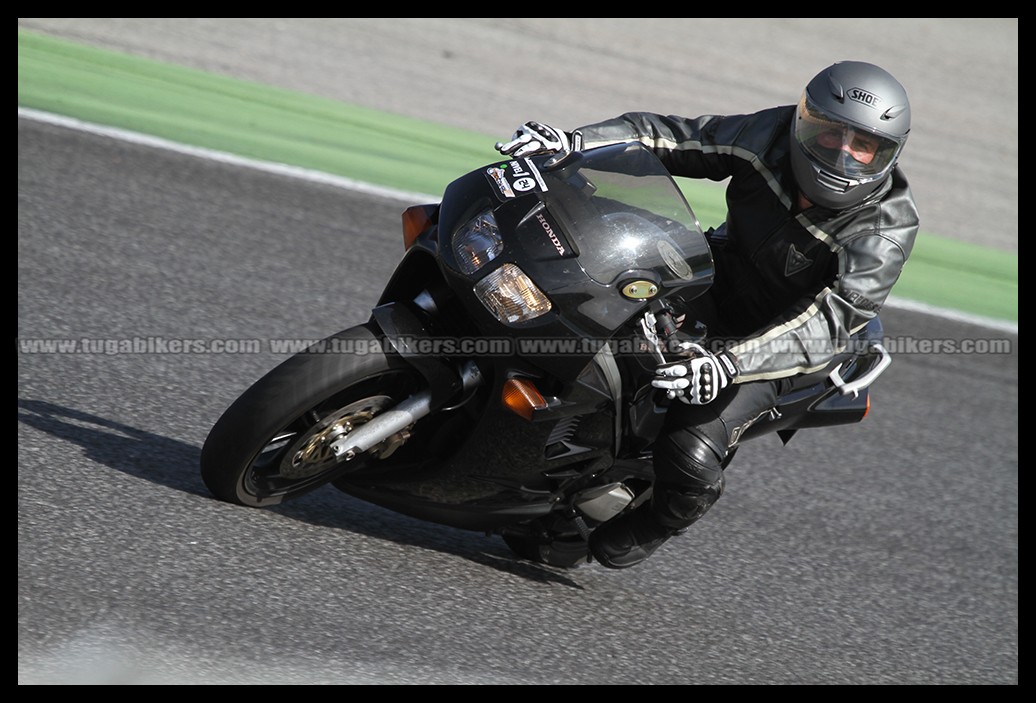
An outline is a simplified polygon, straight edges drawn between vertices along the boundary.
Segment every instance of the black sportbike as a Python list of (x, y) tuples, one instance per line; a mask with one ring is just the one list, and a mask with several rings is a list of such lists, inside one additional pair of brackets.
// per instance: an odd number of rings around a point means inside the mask
[[(568, 154), (499, 161), (464, 175), (448, 185), (439, 204), (413, 206), (403, 213), (405, 253), (366, 323), (336, 333), (278, 365), (235, 400), (210, 431), (201, 454), (201, 473), (208, 488), (220, 500), (255, 507), (272, 506), (328, 484), (361, 499), (426, 521), (498, 535), (519, 557), (563, 568), (589, 561), (587, 538), (596, 527), (651, 498), (652, 446), (670, 401), (650, 384), (655, 367), (672, 356), (673, 343), (703, 333), (693, 316), (693, 300), (711, 287), (714, 271), (709, 243), (680, 189), (651, 151), (634, 142)], [(827, 370), (802, 377), (739, 441), (777, 432), (785, 442), (799, 429), (860, 422), (869, 408), (869, 386), (890, 362), (877, 318)], [(669, 300), (675, 295), (690, 303), (691, 313), (679, 318)]]

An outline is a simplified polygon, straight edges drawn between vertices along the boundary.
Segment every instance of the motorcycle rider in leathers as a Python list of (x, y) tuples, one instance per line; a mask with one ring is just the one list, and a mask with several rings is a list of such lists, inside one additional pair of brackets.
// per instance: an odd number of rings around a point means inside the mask
[(509, 142), (495, 145), (502, 154), (516, 158), (638, 140), (653, 150), (673, 176), (729, 181), (726, 191), (726, 223), (708, 233), (715, 261), (715, 282), (707, 295), (694, 301), (696, 318), (705, 303), (708, 339), (689, 354), (658, 367), (653, 384), (672, 399), (663, 430), (653, 446), (655, 482), (650, 500), (632, 512), (605, 523), (590, 535), (590, 550), (597, 561), (609, 568), (626, 568), (641, 563), (670, 538), (702, 517), (723, 492), (725, 461), (747, 426), (772, 411), (779, 392), (796, 376), (822, 369), (849, 344), (849, 338), (878, 314), (911, 251), (918, 228), (918, 215), (909, 186), (897, 163), (910, 130), (910, 109), (905, 89), (892, 75), (874, 64), (846, 60), (825, 68), (808, 83), (797, 105), (779, 106), (751, 114), (686, 118), (635, 111), (567, 133), (534, 121), (521, 125)]

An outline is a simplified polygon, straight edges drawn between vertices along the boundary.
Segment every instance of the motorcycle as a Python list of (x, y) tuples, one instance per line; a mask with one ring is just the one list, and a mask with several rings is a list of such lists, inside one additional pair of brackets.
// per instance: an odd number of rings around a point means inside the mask
[[(200, 466), (205, 485), (217, 499), (245, 506), (270, 507), (328, 485), (360, 499), (418, 519), (499, 536), (519, 558), (566, 569), (591, 561), (587, 540), (594, 529), (650, 499), (653, 480), (651, 451), (670, 400), (650, 383), (656, 367), (670, 358), (676, 341), (701, 340), (706, 332), (693, 318), (693, 301), (710, 288), (714, 275), (711, 245), (680, 189), (654, 154), (638, 143), (629, 143), (561, 154), (498, 161), (461, 176), (446, 187), (440, 203), (410, 206), (402, 215), (405, 251), (366, 323), (335, 333), (281, 363), (249, 388), (219, 417), (203, 445)], [(827, 369), (797, 378), (774, 407), (736, 438), (728, 463), (742, 442), (776, 432), (786, 444), (798, 430), (860, 422), (869, 410), (870, 386), (890, 363), (877, 317)], [(673, 302), (677, 296), (692, 310), (681, 318)]]

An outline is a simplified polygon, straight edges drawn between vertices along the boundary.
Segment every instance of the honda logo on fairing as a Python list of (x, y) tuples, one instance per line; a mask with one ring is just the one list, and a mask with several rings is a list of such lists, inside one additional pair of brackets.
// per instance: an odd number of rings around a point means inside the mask
[(881, 100), (879, 97), (860, 88), (854, 88), (847, 92), (850, 100), (861, 103), (870, 107), (877, 107)]
[(558, 253), (564, 257), (565, 249), (558, 237), (553, 231), (550, 225), (542, 215), (537, 213), (536, 217), (547, 234)]

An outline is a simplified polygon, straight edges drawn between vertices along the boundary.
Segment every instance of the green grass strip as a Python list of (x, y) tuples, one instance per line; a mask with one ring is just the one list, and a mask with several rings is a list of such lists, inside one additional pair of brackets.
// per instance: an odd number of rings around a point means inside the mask
[[(452, 178), (499, 158), (491, 146), (501, 135), (489, 136), (174, 65), (144, 59), (19, 29), (18, 105), (248, 157), (317, 170), (365, 182), (418, 193), (439, 194)], [(922, 232), (894, 295), (916, 301), (1007, 321), (1017, 321), (1017, 255), (954, 241)], [(680, 181), (703, 226), (719, 224), (725, 212), (722, 188), (711, 182)]]
[(900, 280), (892, 291), (895, 296), (985, 317), (1014, 322), (1018, 322), (1018, 257), (1013, 254), (928, 235), (922, 232), (918, 238)]

